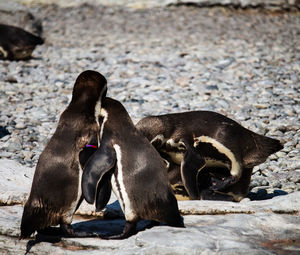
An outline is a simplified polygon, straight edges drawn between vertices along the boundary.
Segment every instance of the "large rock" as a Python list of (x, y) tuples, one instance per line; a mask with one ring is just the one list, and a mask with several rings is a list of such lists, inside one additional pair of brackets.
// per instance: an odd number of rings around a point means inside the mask
[[(1, 203), (0, 210), (0, 230), (1, 254), (23, 254), (27, 251), (31, 254), (81, 254), (86, 251), (91, 255), (96, 254), (272, 254), (276, 253), (285, 254), (299, 254), (300, 223), (300, 192), (295, 192), (287, 195), (279, 196), (269, 200), (253, 201), (246, 199), (239, 203), (216, 201), (179, 201), (179, 209), (184, 218), (186, 228), (174, 228), (163, 225), (142, 231), (126, 240), (118, 241), (101, 240), (97, 238), (75, 239), (34, 239), (17, 241), (23, 208), (22, 204), (12, 205), (25, 202), (30, 189), (34, 169), (25, 167), (10, 160), (2, 160), (0, 162), (0, 199)], [(72, 226), (76, 229), (93, 231), (103, 235), (117, 234), (121, 232), (125, 223), (122, 212), (116, 199), (113, 195), (104, 211), (95, 213), (93, 205), (82, 204), (74, 218)], [(140, 221), (138, 225), (139, 230), (147, 225), (148, 221)]]
[[(50, 240), (36, 239), (16, 241), (19, 234), (19, 229), (22, 210), (22, 206), (18, 205), (0, 207), (0, 239), (3, 254), (24, 254), (27, 248), (31, 254), (49, 254), (49, 252), (59, 254), (81, 254), (85, 251), (92, 255), (97, 254), (275, 254), (299, 254), (300, 220), (299, 211), (300, 191), (280, 197), (276, 197), (269, 200), (243, 203), (239, 211), (233, 209), (237, 204), (222, 202), (209, 202), (207, 208), (204, 201), (184, 201), (179, 203), (182, 212), (196, 214), (208, 214), (206, 215), (184, 215), (185, 228), (174, 228), (166, 226), (160, 226), (140, 232), (126, 240), (118, 241), (101, 240), (97, 238), (77, 239), (56, 239)], [(73, 225), (75, 229), (90, 230), (106, 235), (120, 233), (123, 228), (125, 221), (120, 219), (112, 220), (103, 220), (95, 218), (84, 218), (75, 217)], [(147, 221), (140, 221), (139, 228), (146, 225)]]
[(11, 160), (5, 159), (1, 159), (0, 162), (0, 205), (8, 205), (24, 203), (28, 197), (33, 177), (34, 169), (26, 167)]

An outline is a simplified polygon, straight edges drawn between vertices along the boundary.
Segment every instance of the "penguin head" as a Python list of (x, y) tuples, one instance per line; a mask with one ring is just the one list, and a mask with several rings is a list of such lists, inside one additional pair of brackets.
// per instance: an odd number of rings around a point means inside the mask
[(71, 103), (78, 103), (88, 105), (93, 105), (94, 108), (96, 104), (96, 103), (101, 101), (106, 95), (107, 91), (107, 81), (103, 75), (102, 75), (98, 72), (90, 70), (88, 70), (83, 72), (77, 77), (73, 90), (72, 99)]
[[(81, 115), (86, 121), (79, 120), (80, 123), (74, 123), (76, 129), (80, 129), (82, 134), (85, 133), (89, 135), (89, 141), (87, 140), (85, 135), (81, 136), (77, 145), (82, 145), (81, 148), (84, 148), (86, 144), (91, 142), (92, 138), (96, 136), (99, 144), (99, 136), (94, 134), (91, 138), (91, 128), (93, 131), (92, 133), (98, 133), (100, 127), (99, 118), (98, 118), (101, 109), (102, 101), (106, 96), (107, 90), (107, 83), (106, 79), (103, 75), (96, 71), (86, 70), (79, 75), (76, 80), (74, 86), (72, 95), (72, 99), (69, 106), (69, 112), (73, 114), (66, 114), (72, 118), (76, 115)], [(87, 130), (86, 131), (86, 126), (81, 126), (82, 122), (89, 123)], [(86, 150), (91, 150), (90, 148)]]

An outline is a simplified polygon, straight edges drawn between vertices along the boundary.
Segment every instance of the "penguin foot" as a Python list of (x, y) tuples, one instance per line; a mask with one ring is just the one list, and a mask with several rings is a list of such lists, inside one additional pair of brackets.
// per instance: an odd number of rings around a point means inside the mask
[(119, 240), (127, 238), (137, 233), (136, 228), (137, 223), (136, 222), (132, 222), (126, 221), (126, 223), (122, 233), (118, 235), (108, 236), (100, 236), (101, 239), (110, 240)]
[(71, 225), (69, 224), (61, 224), (59, 228), (57, 227), (48, 227), (42, 230), (39, 230), (38, 233), (39, 235), (51, 237), (56, 237), (79, 238), (92, 237), (96, 237), (100, 236), (98, 234), (93, 232), (79, 231), (75, 231)]
[(149, 229), (153, 227), (161, 225), (160, 224), (160, 222), (152, 220), (151, 219), (150, 223), (145, 226), (141, 229), (139, 230), (141, 231), (145, 231), (143, 230)]
[(75, 232), (73, 228), (70, 224), (60, 224), (60, 228), (62, 232), (63, 236), (68, 237), (73, 237), (75, 236)]
[(60, 237), (62, 236), (62, 232), (60, 228), (56, 227), (47, 227), (47, 228), (40, 230), (36, 231), (38, 232), (38, 235), (47, 236), (57, 236), (55, 237), (60, 236)]
[(62, 234), (63, 237), (69, 237), (82, 238), (93, 237), (97, 237), (100, 236), (96, 233), (84, 231), (75, 231), (71, 225), (69, 224), (61, 224), (60, 227)]

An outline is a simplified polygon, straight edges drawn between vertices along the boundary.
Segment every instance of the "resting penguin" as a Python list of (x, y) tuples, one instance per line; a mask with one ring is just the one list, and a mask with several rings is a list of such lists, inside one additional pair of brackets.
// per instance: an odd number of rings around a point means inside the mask
[(205, 111), (190, 111), (192, 112), (177, 113), (158, 116), (153, 116), (145, 117), (137, 123), (136, 128), (143, 133), (155, 148), (160, 152), (162, 157), (170, 163), (169, 168), (169, 180), (174, 183), (181, 179), (184, 186), (188, 194), (191, 199), (233, 200), (238, 202), (248, 194), (249, 185), (253, 167), (265, 161), (270, 154), (274, 153), (283, 148), (279, 141), (268, 137), (257, 134), (243, 127), (235, 121), (215, 112)]
[(78, 76), (73, 89), (72, 99), (65, 111), (61, 114), (57, 128), (55, 132), (43, 151), (40, 156), (37, 164), (32, 184), (30, 195), (24, 207), (21, 225), (21, 238), (26, 238), (36, 231), (42, 233), (47, 232), (48, 227), (60, 224), (61, 234), (65, 236), (82, 236), (90, 234), (88, 233), (78, 233), (73, 230), (70, 224), (74, 213), (79, 206), (83, 199), (81, 189), (82, 167), (95, 150), (85, 145), (90, 144), (98, 145), (99, 129), (98, 117), (102, 98), (105, 97), (107, 89), (106, 84), (106, 80), (102, 75), (97, 72), (91, 71), (85, 71)]
[(82, 179), (82, 192), (87, 202), (92, 203), (96, 202), (96, 208), (101, 209), (105, 206), (109, 198), (111, 187), (115, 194), (125, 215), (126, 223), (123, 232), (119, 235), (107, 237), (102, 237), (109, 239), (120, 239), (127, 238), (136, 232), (136, 224), (139, 219), (144, 219), (151, 220), (155, 222), (162, 222), (168, 225), (178, 227), (184, 227), (183, 222), (178, 210), (177, 201), (168, 180), (167, 171), (165, 164), (159, 154), (142, 134), (136, 130), (132, 121), (127, 112), (120, 102), (106, 97), (102, 102), (99, 121), (100, 125), (100, 146), (96, 152), (91, 156), (85, 166)]
[(32, 53), (36, 46), (44, 42), (42, 38), (38, 36), (32, 34), (18, 27), (8, 25), (0, 24), (0, 59), (17, 60), (21, 60), (30, 58)]

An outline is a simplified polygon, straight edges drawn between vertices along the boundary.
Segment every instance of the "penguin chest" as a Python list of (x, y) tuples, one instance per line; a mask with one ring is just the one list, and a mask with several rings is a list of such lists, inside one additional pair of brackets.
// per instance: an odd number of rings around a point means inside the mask
[(124, 175), (127, 173), (124, 173), (124, 168), (122, 162), (122, 151), (120, 146), (116, 144), (113, 146), (116, 152), (117, 162), (117, 166), (115, 171), (113, 175), (112, 176), (111, 181), (112, 189), (118, 200), (120, 204), (121, 208), (125, 215), (126, 220), (131, 221), (137, 220), (137, 216), (134, 209), (133, 208), (129, 193), (128, 192), (128, 185), (134, 185), (134, 183), (131, 184), (124, 181)]
[(185, 146), (181, 141), (177, 142), (176, 142), (172, 139), (171, 139), (166, 140), (165, 138), (165, 143), (161, 150), (169, 156), (174, 163), (180, 165), (183, 160), (184, 156), (186, 151)]
[(75, 191), (75, 197), (68, 209), (65, 213), (64, 212), (63, 218), (65, 222), (66, 223), (70, 224), (71, 223), (79, 202), (81, 198), (82, 194), (81, 187), (81, 182), (83, 170), (79, 163), (78, 166), (78, 184)]
[(237, 158), (236, 156), (230, 149), (220, 142), (213, 138), (208, 136), (201, 136), (194, 138), (194, 147), (200, 151), (204, 158), (207, 166), (212, 167), (225, 167), (230, 169), (230, 175), (240, 177), (242, 170), (241, 162)]
[[(230, 174), (234, 176), (241, 176), (241, 164), (236, 158), (233, 152), (222, 144), (216, 140), (210, 137), (206, 136), (202, 136), (194, 138), (194, 147), (198, 149), (202, 156), (205, 161), (205, 167), (221, 167), (226, 168), (230, 170)], [(172, 139), (165, 140), (165, 144), (161, 149), (162, 152), (166, 153), (175, 164), (179, 165), (183, 162), (184, 156), (186, 152), (185, 145), (180, 141), (176, 142)]]
[[(216, 158), (213, 158), (208, 155), (204, 157), (205, 162), (205, 166), (210, 167), (223, 167), (230, 168), (230, 164), (229, 160), (225, 160)], [(178, 165), (180, 165), (183, 160), (185, 153), (183, 152), (174, 152), (170, 151), (166, 153), (170, 156), (170, 157), (172, 161), (173, 162)]]
[(169, 151), (167, 152), (166, 152), (170, 157), (172, 161), (176, 164), (180, 165), (183, 160), (184, 156), (184, 153), (182, 152), (177, 152)]

